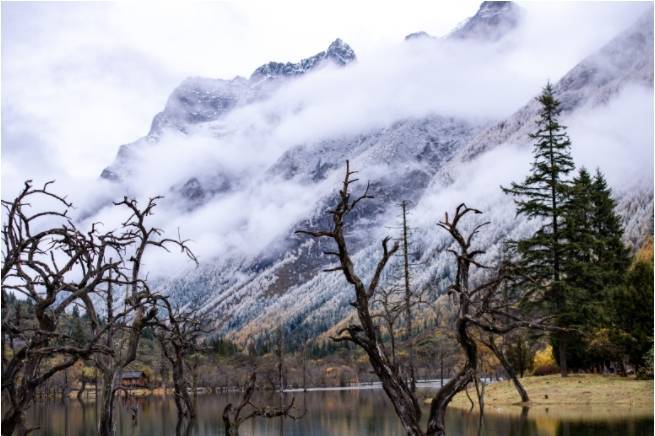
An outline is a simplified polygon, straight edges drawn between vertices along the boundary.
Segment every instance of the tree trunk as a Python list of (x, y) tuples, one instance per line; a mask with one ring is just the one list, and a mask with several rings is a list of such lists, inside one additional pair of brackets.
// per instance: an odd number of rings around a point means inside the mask
[(432, 400), (426, 436), (445, 436), (445, 415), (448, 404), (457, 393), (465, 389), (468, 384), (473, 381), (475, 369), (467, 363), (464, 369), (448, 381), (438, 392), (434, 399)]
[[(33, 386), (29, 384), (22, 383), (13, 387), (9, 394), (12, 396), (7, 402), (11, 405), (2, 405), (3, 412), (1, 424), (1, 434), (4, 436), (10, 436), (14, 434), (21, 436), (29, 434), (29, 432), (25, 426), (23, 413), (34, 400), (36, 394), (37, 386)], [(24, 374), (34, 374), (38, 367), (38, 362), (33, 360), (27, 363)]]
[(10, 408), (8, 412), (3, 415), (2, 420), (1, 426), (2, 432), (1, 431), (2, 436), (11, 436), (16, 431), (17, 434), (20, 434), (20, 428), (23, 427), (23, 418), (22, 411), (19, 409)]
[(239, 436), (239, 432), (237, 427), (232, 425), (230, 421), (226, 419), (224, 419), (225, 431), (225, 435), (228, 436)]
[(86, 387), (87, 382), (86, 379), (83, 379), (81, 383), (82, 383), (80, 389), (78, 390), (76, 398), (79, 400), (81, 400), (83, 394), (84, 394)]
[[(189, 396), (187, 383), (184, 378), (183, 359), (180, 357), (172, 362), (174, 390), (174, 395), (176, 406), (178, 410), (178, 415), (180, 418), (184, 417), (195, 418), (195, 411), (194, 404)], [(196, 391), (195, 382), (192, 390)]]
[(504, 354), (496, 345), (491, 337), (488, 344), (490, 349), (498, 359), (501, 364), (505, 370), (507, 374), (512, 381), (517, 392), (520, 396), (523, 403), (526, 403), (530, 401), (529, 397), (527, 392), (522, 385), (514, 369), (507, 359)]
[(567, 345), (566, 338), (563, 333), (558, 339), (558, 346), (559, 358), (560, 372), (562, 377), (568, 377), (568, 371), (566, 351)]
[(102, 399), (102, 404), (100, 412), (100, 418), (98, 426), (98, 436), (109, 436), (113, 435), (113, 403), (115, 395), (115, 386), (117, 373), (110, 371), (103, 374)]
[(403, 219), (403, 255), (405, 298), (406, 326), (407, 330), (406, 337), (408, 341), (409, 353), (409, 365), (410, 388), (412, 392), (416, 391), (415, 359), (413, 329), (413, 322), (411, 308), (411, 296), (408, 253), (408, 230), (406, 216), (406, 202), (404, 201), (401, 203)]

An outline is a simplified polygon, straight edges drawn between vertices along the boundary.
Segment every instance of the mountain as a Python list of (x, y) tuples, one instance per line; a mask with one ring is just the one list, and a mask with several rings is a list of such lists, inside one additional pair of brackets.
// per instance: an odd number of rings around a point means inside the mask
[[(529, 153), (528, 133), (532, 131), (538, 107), (532, 99), (507, 118), (491, 120), (435, 114), (399, 118), (384, 124), (296, 140), (292, 138), (289, 146), (278, 150), (273, 142), (257, 149), (263, 156), (248, 155), (248, 162), (232, 167), (221, 161), (172, 180), (166, 194), (168, 206), (200, 214), (227, 213), (212, 206), (217, 199), (283, 196), (275, 188), (311, 193), (287, 222), (277, 216), (293, 206), (284, 204), (273, 212), (257, 210), (269, 220), (259, 227), (280, 221), (276, 228), (256, 235), (268, 237), (262, 246), (225, 249), (227, 254), (205, 259), (200, 267), (172, 279), (166, 284), (178, 302), (196, 307), (215, 319), (217, 328), (242, 344), (267, 342), (269, 332), (282, 323), (292, 341), (318, 336), (350, 316), (352, 291), (341, 275), (321, 272), (333, 260), (324, 254), (331, 244), (293, 236), (296, 229), (321, 227), (329, 224), (325, 210), (333, 204), (336, 186), (344, 170), (344, 159), (349, 159), (353, 168), (362, 170), (361, 181), (369, 180), (374, 199), (361, 205), (349, 226), (353, 258), (361, 274), (368, 278), (379, 255), (379, 240), (397, 224), (397, 203), (408, 200), (413, 215), (412, 256), (414, 287), (428, 289), (433, 300), (446, 286), (452, 272), (445, 248), (451, 243), (434, 225), (448, 202), (473, 199), (494, 225), (479, 240), (489, 259), (497, 255), (504, 239), (523, 235), (536, 224), (515, 218), (511, 201), (498, 190), (499, 159), (509, 159), (516, 153)], [(271, 132), (252, 123), (250, 107), (266, 106), (264, 126), (280, 126), (280, 111), (298, 111), (305, 102), (281, 107), (275, 99), (276, 93), (326, 67), (341, 69), (352, 67), (357, 57), (348, 45), (337, 38), (326, 50), (296, 63), (269, 62), (257, 68), (248, 79), (238, 77), (231, 80), (189, 78), (173, 91), (163, 111), (155, 116), (148, 136), (120, 148), (116, 159), (101, 176), (129, 189), (131, 179), (139, 175), (141, 159), (149, 157), (170, 134), (181, 145), (199, 136), (217, 148), (229, 146), (236, 137), (237, 147), (267, 138)], [(631, 85), (653, 89), (653, 17), (650, 13), (581, 62), (554, 84), (567, 120), (612, 103)], [(511, 2), (484, 2), (476, 14), (447, 36), (446, 41), (479, 40), (491, 43), (511, 33), (521, 23), (522, 11)], [(614, 186), (626, 229), (626, 240), (635, 246), (653, 231), (653, 188), (649, 181), (635, 181), (636, 185)], [(246, 241), (247, 225), (237, 219), (231, 238)], [(491, 194), (470, 197), (471, 186), (485, 186), (496, 183)], [(226, 152), (221, 159), (228, 160), (234, 156)], [(181, 148), (177, 157), (189, 152)]]
[[(329, 64), (344, 66), (356, 61), (355, 53), (348, 44), (337, 38), (327, 49), (296, 63), (269, 62), (257, 68), (248, 79), (238, 77), (228, 80), (191, 77), (182, 82), (171, 94), (163, 111), (154, 116), (149, 133), (144, 137), (132, 143), (120, 146), (115, 162), (101, 172), (101, 178), (118, 182), (129, 177), (135, 170), (132, 166), (135, 159), (135, 150), (157, 142), (165, 130), (174, 130), (186, 134), (196, 125), (217, 120), (235, 108), (266, 98), (286, 79), (302, 76)], [(198, 180), (189, 179), (187, 187), (181, 186), (182, 192), (189, 190), (192, 197), (198, 193)]]
[[(445, 39), (458, 40), (473, 40), (491, 42), (495, 42), (508, 34), (518, 26), (521, 20), (523, 12), (519, 6), (510, 1), (483, 1), (476, 14), (470, 17), (457, 26), (458, 27), (447, 35)], [(437, 39), (423, 30), (409, 34), (405, 36), (405, 40), (424, 39)]]
[(521, 19), (522, 12), (519, 6), (510, 1), (486, 1), (481, 4), (479, 9), (475, 15), (464, 22), (455, 30), (449, 34), (449, 38), (458, 39), (475, 39), (487, 41), (496, 41), (518, 26)]
[(256, 81), (282, 77), (291, 77), (304, 74), (314, 69), (326, 61), (331, 61), (340, 66), (344, 66), (356, 60), (355, 54), (348, 44), (344, 43), (341, 39), (338, 38), (329, 45), (328, 49), (308, 58), (304, 59), (297, 63), (288, 63), (270, 62), (259, 67), (252, 74), (251, 79)]

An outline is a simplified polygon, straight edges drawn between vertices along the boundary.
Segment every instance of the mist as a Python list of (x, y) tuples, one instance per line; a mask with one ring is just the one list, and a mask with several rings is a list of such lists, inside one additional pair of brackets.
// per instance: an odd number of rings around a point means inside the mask
[[(420, 39), (404, 42), (402, 33), (375, 42), (362, 40), (363, 52), (353, 43), (359, 61), (343, 68), (330, 65), (285, 84), (264, 99), (238, 107), (219, 120), (195, 126), (188, 135), (167, 131), (157, 143), (135, 147), (129, 179), (118, 185), (97, 178), (100, 173), (114, 158), (118, 145), (134, 141), (146, 133), (152, 116), (164, 107), (166, 97), (184, 74), (209, 74), (213, 71), (196, 59), (190, 62), (197, 72), (178, 71), (159, 49), (150, 53), (130, 49), (130, 39), (120, 39), (120, 50), (87, 25), (59, 35), (63, 41), (93, 35), (77, 56), (49, 55), (49, 69), (33, 68), (26, 78), (37, 84), (33, 89), (26, 88), (20, 76), (33, 65), (17, 57), (35, 47), (28, 42), (10, 44), (3, 39), (3, 128), (2, 197), (8, 199), (27, 176), (36, 180), (57, 177), (56, 188), (74, 199), (83, 225), (100, 220), (109, 228), (118, 226), (124, 217), (110, 203), (128, 193), (141, 201), (156, 195), (164, 195), (152, 222), (169, 233), (192, 239), (191, 246), (203, 263), (224, 257), (255, 256), (271, 243), (287, 237), (294, 224), (313, 215), (319, 202), (333, 190), (342, 174), (336, 170), (319, 183), (273, 175), (268, 170), (286, 153), (301, 145), (310, 149), (328, 139), (349, 138), (383, 129), (397, 121), (437, 115), (462, 120), (481, 129), (508, 117), (536, 96), (549, 79), (552, 83), (638, 18), (650, 5), (602, 3), (567, 4), (525, 3), (525, 20), (518, 29), (496, 42)], [(581, 108), (567, 119), (575, 161), (591, 169), (602, 168), (613, 187), (623, 187), (637, 179), (653, 179), (653, 88), (628, 86), (606, 105)], [(426, 225), (461, 201), (492, 208), (495, 201), (502, 202), (499, 186), (526, 176), (531, 160), (529, 141), (506, 144), (452, 170), (453, 185), (432, 184), (416, 210), (417, 219)], [(229, 189), (196, 208), (180, 204), (174, 190), (192, 178), (210, 178), (219, 175), (231, 181)], [(179, 273), (189, 266), (170, 254), (155, 253), (148, 266), (154, 275)], [(88, 64), (81, 62), (98, 43), (105, 48), (103, 56)], [(243, 12), (218, 7), (211, 10), (227, 22), (230, 16), (243, 17)], [(248, 76), (251, 58), (239, 57), (234, 64), (244, 66), (238, 73)], [(86, 4), (71, 20), (96, 12)], [(325, 48), (326, 42), (298, 55), (305, 57)], [(173, 44), (172, 51), (186, 60), (185, 48)], [(40, 23), (49, 29), (51, 16), (39, 14)], [(360, 178), (364, 179), (380, 168), (365, 168)], [(230, 25), (226, 31), (242, 31), (245, 24)], [(63, 87), (52, 84), (63, 78)], [(67, 94), (75, 81), (75, 93)], [(230, 64), (229, 56), (220, 60)]]

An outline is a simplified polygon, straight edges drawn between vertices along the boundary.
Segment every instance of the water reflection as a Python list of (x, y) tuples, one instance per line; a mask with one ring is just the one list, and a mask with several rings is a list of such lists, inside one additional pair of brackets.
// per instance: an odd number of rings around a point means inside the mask
[[(362, 390), (295, 393), (298, 416), (306, 409), (305, 415), (300, 420), (258, 419), (245, 422), (241, 428), (243, 435), (315, 435), (319, 436), (336, 435), (401, 435), (403, 431), (391, 406), (381, 390)], [(447, 433), (452, 436), (497, 435), (520, 436), (604, 436), (616, 435), (631, 436), (653, 435), (653, 416), (588, 420), (583, 417), (559, 419), (551, 414), (533, 413), (525, 408), (515, 410), (511, 413), (487, 413), (479, 426), (479, 417), (476, 413), (452, 409), (447, 414)], [(198, 417), (194, 422), (178, 421), (173, 400), (169, 398), (118, 398), (117, 403), (116, 423), (118, 435), (134, 435), (153, 436), (158, 435), (208, 436), (223, 435), (222, 410), (228, 401), (238, 401), (238, 393), (198, 396)], [(70, 400), (40, 404), (30, 410), (27, 416), (30, 424), (41, 426), (34, 434), (43, 436), (94, 435), (98, 414), (95, 402)], [(260, 394), (256, 401), (261, 404), (276, 404), (280, 398), (274, 394)]]

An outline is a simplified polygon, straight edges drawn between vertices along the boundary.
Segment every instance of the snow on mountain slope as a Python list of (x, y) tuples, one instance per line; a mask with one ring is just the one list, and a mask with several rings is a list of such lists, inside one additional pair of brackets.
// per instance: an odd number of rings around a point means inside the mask
[[(627, 29), (599, 50), (583, 60), (556, 83), (554, 90), (561, 103), (562, 110), (565, 115), (574, 109), (586, 104), (593, 106), (606, 103), (627, 83), (634, 83), (649, 87), (653, 87), (653, 14), (649, 12), (638, 20), (634, 25)], [(480, 133), (461, 153), (470, 158), (501, 143), (521, 142), (533, 128), (538, 105), (535, 101), (531, 101), (511, 117)]]
[[(533, 130), (537, 105), (531, 100), (511, 116), (494, 118), (457, 116), (433, 109), (382, 117), (383, 122), (343, 124), (343, 129), (298, 134), (286, 127), (289, 114), (301, 118), (305, 110), (314, 109), (333, 96), (318, 92), (314, 99), (295, 98), (301, 90), (324, 82), (312, 81), (312, 74), (323, 65), (339, 67), (322, 79), (345, 83), (339, 73), (356, 59), (353, 50), (338, 39), (325, 51), (297, 63), (269, 63), (257, 68), (249, 79), (237, 78), (230, 81), (196, 78), (187, 80), (173, 92), (163, 112), (156, 116), (149, 135), (120, 149), (116, 160), (102, 176), (132, 188), (151, 180), (142, 162), (169, 176), (157, 188), (166, 194), (165, 215), (171, 227), (193, 228), (206, 245), (221, 245), (220, 256), (211, 250), (198, 269), (185, 272), (165, 284), (180, 303), (194, 306), (215, 318), (217, 327), (241, 343), (266, 341), (267, 332), (282, 323), (292, 340), (320, 334), (349, 315), (351, 290), (340, 275), (320, 272), (331, 260), (322, 253), (330, 244), (293, 236), (294, 229), (330, 225), (325, 210), (333, 204), (335, 191), (343, 174), (345, 159), (350, 159), (362, 182), (370, 181), (375, 200), (363, 203), (351, 221), (348, 234), (358, 271), (367, 279), (380, 253), (379, 240), (398, 224), (398, 202), (408, 200), (412, 206), (410, 221), (413, 227), (413, 263), (423, 265), (413, 271), (414, 286), (429, 288), (433, 297), (447, 285), (452, 265), (444, 250), (451, 242), (434, 226), (443, 213), (463, 201), (485, 211), (484, 219), (493, 223), (478, 241), (493, 259), (503, 239), (523, 235), (536, 225), (515, 217), (512, 200), (500, 193), (499, 185), (524, 178), (530, 163), (530, 141), (526, 135)], [(575, 160), (592, 167), (613, 164), (598, 157), (599, 139), (589, 135), (588, 119), (606, 120), (605, 151), (616, 153), (622, 145), (641, 152), (652, 147), (653, 34), (651, 13), (574, 67), (554, 85), (564, 107), (564, 123), (570, 123)], [(636, 245), (653, 229), (652, 170), (649, 163), (632, 181), (620, 176), (626, 172), (610, 166), (608, 176), (617, 194), (626, 227), (626, 239)], [(477, 14), (448, 36), (453, 41), (480, 39), (493, 42), (512, 31), (522, 17), (519, 8), (508, 2), (484, 2)], [(638, 109), (627, 118), (614, 116), (633, 103)], [(494, 57), (494, 44), (479, 52)], [(635, 159), (626, 152), (609, 160)], [(318, 113), (329, 123), (332, 109)], [(349, 105), (348, 100), (336, 100), (336, 107)]]
[(488, 41), (494, 41), (499, 39), (518, 26), (522, 13), (520, 7), (510, 1), (486, 1), (481, 4), (479, 9), (475, 15), (464, 22), (455, 30), (449, 34), (449, 38), (462, 39), (476, 39)]
[[(415, 227), (413, 232), (416, 255), (412, 262), (422, 266), (413, 270), (413, 284), (418, 288), (427, 287), (433, 290), (433, 297), (450, 282), (451, 260), (445, 250), (451, 243), (434, 225), (443, 213), (462, 201), (486, 211), (482, 219), (491, 221), (492, 225), (479, 237), (478, 244), (487, 250), (486, 259), (492, 260), (498, 255), (503, 240), (523, 236), (538, 224), (515, 218), (512, 200), (501, 193), (499, 186), (523, 177), (527, 171), (531, 148), (527, 133), (533, 129), (537, 106), (532, 101), (511, 117), (488, 128), (479, 129), (464, 147), (458, 147), (455, 155), (444, 159), (428, 185), (417, 198), (412, 198), (416, 207), (411, 211), (410, 221)], [(234, 295), (241, 295), (229, 308), (230, 313), (240, 313), (239, 321), (228, 328), (238, 341), (246, 342), (281, 322), (293, 332), (321, 332), (350, 314), (351, 290), (340, 275), (317, 272), (307, 280), (307, 272), (295, 283), (285, 280), (284, 293), (275, 297), (252, 290), (268, 288), (282, 278), (274, 266), (254, 278), (254, 287), (243, 286)], [(587, 58), (557, 82), (555, 88), (563, 100), (564, 121), (575, 121), (576, 117), (592, 116), (588, 112), (599, 106), (612, 106), (629, 86), (639, 86), (647, 96), (652, 94), (652, 16), (646, 16), (595, 54)], [(624, 184), (614, 187), (626, 230), (626, 240), (635, 245), (641, 243), (645, 235), (653, 233), (653, 192), (649, 177), (637, 181), (636, 185)], [(368, 243), (359, 246), (354, 259), (364, 278), (369, 276), (380, 253), (379, 240), (386, 234), (394, 231), (388, 227), (398, 222), (394, 210), (395, 202), (386, 201), (387, 215), (381, 214), (380, 224), (352, 230), (355, 241), (366, 238)], [(311, 258), (315, 242), (308, 242), (286, 261)], [(576, 135), (572, 132), (574, 148), (591, 148), (588, 154), (593, 155), (593, 144), (576, 143)], [(650, 147), (652, 140), (638, 138), (638, 147)], [(646, 131), (653, 115), (645, 108)], [(381, 191), (393, 190), (393, 181), (379, 187)], [(358, 165), (356, 157), (354, 168), (366, 168), (371, 162)], [(218, 301), (214, 311), (225, 307)]]
[(218, 120), (233, 109), (267, 97), (288, 78), (298, 77), (330, 64), (344, 66), (356, 60), (355, 52), (342, 39), (336, 39), (326, 50), (296, 63), (286, 63), (270, 62), (257, 68), (248, 79), (238, 77), (228, 80), (194, 77), (186, 79), (175, 89), (169, 98), (163, 111), (154, 116), (149, 135), (132, 143), (120, 146), (116, 161), (102, 172), (101, 177), (119, 182), (130, 177), (137, 170), (132, 166), (138, 162), (138, 153), (140, 149), (157, 142), (167, 129), (189, 134), (195, 125)]
[[(502, 38), (515, 29), (519, 24), (521, 20), (523, 12), (520, 6), (510, 1), (483, 1), (475, 15), (466, 19), (447, 35), (446, 38), (464, 40), (476, 40), (488, 42), (494, 42)], [(436, 38), (423, 31), (407, 34), (404, 40), (421, 39), (423, 38), (432, 39)]]
[(283, 77), (291, 77), (301, 75), (315, 68), (327, 60), (333, 61), (336, 65), (344, 66), (356, 60), (356, 55), (349, 45), (338, 38), (331, 43), (326, 51), (323, 51), (309, 58), (304, 59), (297, 63), (288, 63), (270, 62), (257, 68), (253, 73), (250, 79), (252, 81), (258, 82), (262, 80)]

